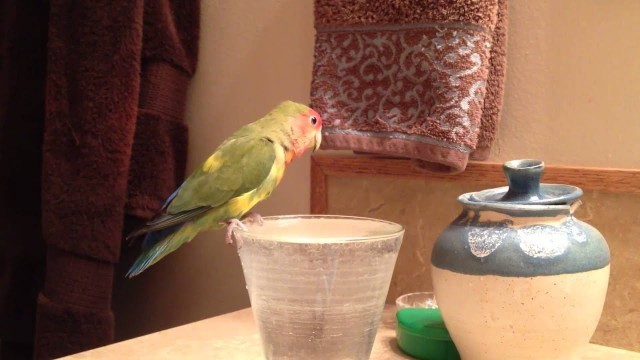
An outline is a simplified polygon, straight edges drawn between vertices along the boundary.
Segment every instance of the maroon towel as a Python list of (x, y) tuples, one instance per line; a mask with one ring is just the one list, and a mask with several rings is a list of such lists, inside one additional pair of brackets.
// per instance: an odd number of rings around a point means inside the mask
[(471, 1), (467, 0), (430, 1), (418, 0), (315, 0), (315, 25), (316, 29), (315, 56), (311, 94), (312, 105), (325, 117), (323, 149), (342, 149), (412, 158), (421, 169), (454, 172), (463, 171), (470, 157), (477, 160), (486, 159), (495, 138), (502, 102), (506, 44), (506, 0)]
[(113, 342), (114, 321), (111, 305), (114, 264), (118, 261), (125, 214), (148, 218), (183, 178), (186, 156), (187, 130), (183, 122), (187, 86), (196, 66), (199, 25), (199, 0), (94, 0), (90, 1), (50, 0), (50, 9), (46, 85), (46, 115), (43, 150), (42, 193), (42, 216), (43, 234), (48, 248), (44, 289), (39, 293), (34, 356), (42, 359), (62, 356)]

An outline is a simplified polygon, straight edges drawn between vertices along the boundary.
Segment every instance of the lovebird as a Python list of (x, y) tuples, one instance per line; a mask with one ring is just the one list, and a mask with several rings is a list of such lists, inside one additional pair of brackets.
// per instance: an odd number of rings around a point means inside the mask
[(257, 203), (268, 198), (281, 180), (288, 164), (295, 158), (302, 156), (307, 150), (319, 148), (322, 140), (322, 119), (318, 113), (305, 105), (285, 100), (260, 119), (237, 130), (216, 149), (166, 200), (159, 212), (143, 226), (128, 235), (127, 240), (145, 234), (142, 244), (142, 252), (125, 276), (129, 278), (135, 276), (194, 238), (200, 231), (226, 227), (226, 244), (232, 244), (233, 228), (246, 228), (242, 221), (262, 223), (260, 215), (250, 211)]

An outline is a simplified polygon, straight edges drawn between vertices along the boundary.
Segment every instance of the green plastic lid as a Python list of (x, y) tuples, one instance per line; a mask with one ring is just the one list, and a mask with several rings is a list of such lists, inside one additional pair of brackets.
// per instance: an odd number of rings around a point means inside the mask
[(399, 326), (407, 330), (434, 340), (441, 340), (450, 341), (451, 338), (445, 326), (439, 309), (411, 308), (399, 310), (396, 315)]
[(399, 347), (406, 353), (419, 359), (438, 360), (456, 360), (460, 358), (456, 348), (446, 328), (439, 309), (415, 308), (400, 309), (396, 314), (397, 322), (397, 339)]

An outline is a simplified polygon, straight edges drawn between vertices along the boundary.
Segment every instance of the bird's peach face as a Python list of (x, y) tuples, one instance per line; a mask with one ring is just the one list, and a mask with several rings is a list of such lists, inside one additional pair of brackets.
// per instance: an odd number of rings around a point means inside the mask
[(299, 134), (301, 139), (303, 150), (309, 149), (318, 150), (320, 147), (322, 139), (322, 119), (318, 113), (312, 109), (310, 109), (305, 113), (300, 115), (297, 120)]

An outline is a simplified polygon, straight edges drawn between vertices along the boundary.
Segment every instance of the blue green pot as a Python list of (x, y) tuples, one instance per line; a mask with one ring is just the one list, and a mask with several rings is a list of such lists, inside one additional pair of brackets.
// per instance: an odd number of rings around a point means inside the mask
[(461, 213), (439, 236), (434, 246), (431, 259), (434, 290), (445, 323), (462, 359), (571, 359), (579, 348), (588, 343), (599, 321), (605, 298), (609, 276), (610, 252), (604, 237), (593, 227), (575, 218), (572, 214), (580, 204), (582, 189), (569, 185), (539, 183), (545, 165), (540, 160), (516, 160), (503, 164), (508, 186), (460, 195), (458, 199), (463, 208)]

